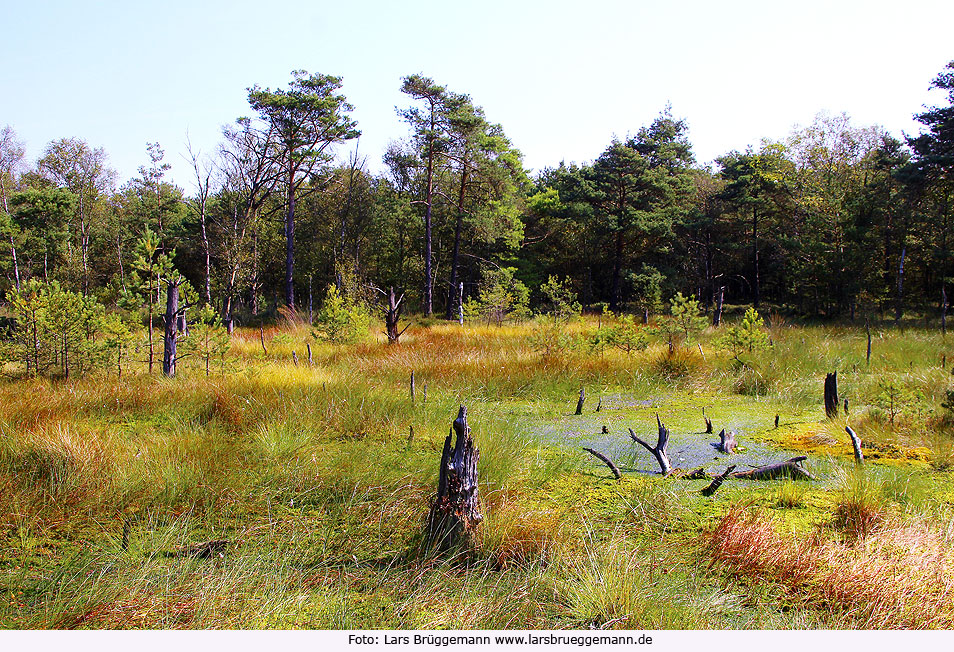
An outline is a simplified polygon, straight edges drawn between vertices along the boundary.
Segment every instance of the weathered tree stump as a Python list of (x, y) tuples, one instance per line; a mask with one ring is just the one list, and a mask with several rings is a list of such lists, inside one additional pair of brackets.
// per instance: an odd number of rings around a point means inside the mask
[(313, 366), (313, 358), (312, 351), (310, 345), (310, 343), (306, 343), (306, 346), (308, 358), (308, 362), (309, 366)]
[(601, 410), (602, 401), (601, 400), (601, 395), (598, 399), (598, 403), (596, 408), (595, 410), (596, 412), (600, 412)]
[(864, 457), (862, 452), (861, 441), (859, 437), (850, 426), (846, 426), (845, 429), (851, 440), (852, 444), (856, 463), (859, 467), (863, 465), (864, 461)]
[(591, 448), (584, 447), (583, 449), (599, 459), (607, 465), (614, 475), (617, 480), (621, 479), (622, 477), (621, 473), (616, 465), (607, 457), (601, 453)]
[(728, 479), (733, 471), (736, 467), (736, 465), (730, 465), (723, 474), (716, 476), (708, 486), (701, 490), (701, 494), (706, 497), (710, 497), (719, 489), (726, 479)]
[(780, 415), (778, 414), (775, 415), (774, 423), (774, 427), (776, 430), (779, 426)]
[(703, 416), (706, 427), (705, 434), (713, 434), (713, 426), (711, 420), (705, 415), (705, 411), (703, 407)]
[[(479, 451), (474, 444), (467, 421), (467, 411), (465, 406), (461, 406), (450, 432), (445, 440), (441, 459), (438, 491), (431, 506), (428, 521), (428, 546), (436, 546), (441, 550), (448, 550), (464, 546), (468, 543), (473, 529), (483, 520), (479, 508), (477, 465), (479, 458)], [(456, 442), (452, 448), (452, 439), (456, 432)]]
[(718, 451), (726, 454), (730, 454), (734, 452), (737, 445), (734, 432), (727, 432), (724, 428), (719, 432), (720, 442), (717, 444), (712, 444)]
[(575, 415), (582, 415), (582, 411), (585, 400), (585, 388), (581, 388), (575, 413)]
[(660, 467), (662, 476), (667, 476), (672, 470), (671, 463), (668, 454), (667, 448), (669, 435), (669, 431), (661, 422), (657, 413), (658, 436), (656, 446), (654, 447), (637, 437), (630, 427), (629, 431), (631, 438), (634, 442), (638, 443), (648, 450), (656, 459)]
[(832, 419), (837, 417), (839, 405), (837, 383), (837, 372), (833, 372), (826, 375), (824, 390), (824, 401), (827, 418)]
[(813, 480), (815, 478), (799, 465), (803, 461), (808, 458), (804, 456), (799, 456), (786, 461), (762, 466), (746, 471), (733, 473), (731, 477), (735, 478), (755, 480), (770, 480), (784, 478)]

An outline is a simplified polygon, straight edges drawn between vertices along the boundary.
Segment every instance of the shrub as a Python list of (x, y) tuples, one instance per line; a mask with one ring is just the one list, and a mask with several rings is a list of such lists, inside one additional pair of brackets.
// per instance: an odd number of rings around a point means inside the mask
[(655, 331), (667, 341), (670, 352), (674, 351), (677, 343), (684, 342), (688, 345), (692, 340), (693, 336), (703, 331), (707, 325), (707, 321), (695, 296), (686, 297), (680, 292), (670, 300), (670, 315), (661, 320)]
[(464, 304), (465, 320), (473, 321), (482, 318), (499, 326), (506, 320), (521, 321), (530, 317), (529, 300), (529, 291), (524, 283), (515, 277), (516, 268), (501, 268), (488, 271), (485, 275), (477, 298), (469, 297)]
[(565, 322), (580, 315), (582, 308), (570, 286), (568, 279), (563, 280), (551, 275), (546, 283), (542, 285), (540, 289), (546, 299), (547, 312), (551, 315), (554, 321)]
[[(612, 346), (630, 354), (635, 351), (647, 349), (649, 342), (645, 328), (640, 325), (636, 324), (634, 316), (628, 314), (620, 317), (615, 323), (602, 326), (591, 338), (590, 343), (592, 348), (601, 349), (606, 346)], [(612, 317), (612, 313), (607, 313), (608, 317)]]
[(335, 344), (352, 343), (366, 336), (371, 327), (371, 317), (366, 308), (347, 297), (341, 295), (335, 285), (330, 285), (325, 301), (315, 318), (315, 336)]
[(746, 351), (750, 352), (766, 347), (768, 343), (768, 335), (764, 328), (764, 321), (754, 308), (749, 308), (746, 312), (741, 323), (728, 329), (725, 335), (717, 340), (717, 347), (731, 351), (736, 356)]

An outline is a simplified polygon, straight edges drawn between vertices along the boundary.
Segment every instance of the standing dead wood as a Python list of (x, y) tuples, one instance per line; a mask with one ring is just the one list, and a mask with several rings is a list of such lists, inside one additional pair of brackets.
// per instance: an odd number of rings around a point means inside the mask
[(407, 445), (408, 447), (412, 446), (414, 437), (414, 432), (413, 425), (409, 425), (409, 433), (407, 441)]
[(712, 445), (719, 451), (725, 454), (730, 454), (734, 452), (737, 445), (734, 432), (727, 432), (724, 428), (719, 432), (720, 442)]
[(845, 416), (847, 416), (849, 412), (849, 400), (846, 398), (844, 398), (843, 403), (843, 411)]
[[(430, 509), (428, 521), (428, 542), (430, 546), (437, 545), (440, 550), (453, 549), (467, 544), (473, 530), (482, 520), (479, 507), (477, 467), (479, 452), (474, 443), (467, 421), (467, 411), (465, 406), (461, 406), (459, 412), (445, 441), (441, 458), (438, 491)], [(452, 439), (456, 433), (456, 443), (452, 446)]]
[(723, 474), (716, 476), (708, 486), (701, 490), (701, 494), (706, 497), (712, 496), (721, 486), (730, 475), (736, 467), (736, 465), (730, 465)]
[(799, 479), (814, 480), (813, 476), (800, 466), (801, 462), (808, 458), (805, 456), (799, 456), (786, 461), (762, 466), (746, 471), (733, 473), (731, 477), (735, 478), (755, 480), (770, 480), (788, 477), (794, 479)]
[(602, 403), (601, 400), (601, 395), (598, 399), (598, 403), (595, 411), (598, 412), (600, 412)]
[(583, 449), (599, 459), (607, 465), (614, 475), (617, 480), (621, 479), (622, 477), (621, 473), (615, 464), (607, 457), (601, 453), (590, 448), (584, 447)]
[(267, 356), (268, 354), (267, 348), (265, 342), (263, 326), (260, 326), (260, 338), (261, 346), (265, 355)]
[(654, 447), (637, 437), (630, 427), (629, 432), (632, 440), (647, 449), (656, 459), (660, 467), (662, 476), (668, 475), (672, 469), (667, 449), (669, 435), (669, 431), (661, 422), (657, 413), (658, 437), (656, 446)]
[(862, 451), (862, 447), (860, 438), (850, 426), (846, 426), (845, 429), (851, 440), (855, 459), (857, 465), (862, 466), (864, 462), (864, 457)]
[(292, 357), (295, 368), (296, 367), (300, 366), (299, 365), (297, 353), (298, 352), (292, 351)]
[(310, 343), (306, 343), (306, 347), (307, 351), (308, 359), (309, 366), (313, 366), (313, 358), (312, 351), (310, 345)]
[(941, 325), (942, 335), (946, 335), (946, 319), (948, 307), (948, 302), (945, 288), (942, 285), (941, 294)]
[(713, 434), (713, 426), (711, 421), (705, 414), (704, 407), (703, 410), (703, 414), (704, 420), (706, 427), (705, 434)]
[(415, 374), (413, 369), (410, 376), (410, 397), (413, 405), (415, 398)]
[(866, 359), (866, 364), (870, 365), (871, 349), (871, 337), (870, 324), (868, 319), (866, 316), (865, 322), (866, 334), (867, 338)]
[(780, 415), (776, 413), (774, 421), (774, 426), (776, 430), (779, 426), (779, 423)]
[(581, 388), (577, 405), (575, 415), (582, 415), (582, 411), (585, 400), (585, 388)]
[(389, 344), (397, 344), (401, 335), (406, 331), (410, 324), (406, 325), (403, 329), (399, 329), (399, 323), (401, 314), (403, 307), (404, 293), (397, 297), (393, 286), (389, 288), (387, 298), (388, 302), (385, 314), (385, 318), (386, 332)]
[(712, 324), (717, 327), (720, 325), (722, 316), (724, 292), (724, 286), (720, 286), (717, 291), (716, 298), (716, 307), (713, 314), (713, 320)]
[(838, 405), (837, 372), (833, 372), (826, 375), (824, 387), (824, 401), (827, 418), (832, 419), (838, 416)]

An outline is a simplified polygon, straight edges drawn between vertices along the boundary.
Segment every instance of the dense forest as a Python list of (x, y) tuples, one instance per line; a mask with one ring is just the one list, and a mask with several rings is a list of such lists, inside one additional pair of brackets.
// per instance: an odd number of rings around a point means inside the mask
[[(166, 310), (166, 284), (181, 286), (187, 320), (220, 322), (228, 329), (294, 315), (312, 322), (319, 306), (329, 300), (377, 311), (392, 287), (405, 294), (404, 305), (428, 317), (455, 319), (526, 314), (546, 301), (548, 283), (574, 292), (586, 311), (632, 312), (647, 318), (675, 294), (694, 295), (706, 311), (721, 300), (825, 319), (901, 319), (907, 313), (939, 318), (946, 310), (945, 286), (954, 276), (951, 249), (954, 187), (954, 65), (953, 61), (932, 81), (949, 103), (917, 114), (923, 133), (900, 139), (875, 126), (854, 126), (846, 115), (823, 115), (784, 138), (722, 155), (714, 168), (697, 165), (685, 122), (668, 108), (633, 134), (612, 140), (596, 160), (527, 173), (517, 147), (472, 98), (417, 74), (402, 79), (407, 129), (387, 150), (381, 174), (372, 173), (354, 145), (360, 134), (338, 77), (295, 71), (287, 89), (249, 88), (249, 114), (226, 126), (215, 155), (189, 152), (195, 173), (189, 190), (168, 182), (164, 151), (157, 142), (148, 144), (139, 176), (120, 185), (104, 151), (75, 136), (50, 142), (31, 166), (13, 127), (4, 128), (0, 145), (0, 234), (2, 238), (0, 297), (8, 316), (21, 321), (37, 296), (62, 295), (71, 329), (95, 328), (108, 333), (148, 327), (152, 352), (152, 319)], [(55, 361), (68, 376), (75, 363)]]

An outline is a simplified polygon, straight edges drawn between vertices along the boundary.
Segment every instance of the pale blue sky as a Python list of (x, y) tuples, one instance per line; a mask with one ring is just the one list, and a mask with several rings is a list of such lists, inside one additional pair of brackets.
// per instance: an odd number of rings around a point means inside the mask
[(650, 122), (669, 101), (676, 116), (687, 118), (697, 157), (702, 162), (767, 138), (785, 138), (794, 125), (810, 123), (818, 111), (847, 112), (857, 125), (880, 124), (897, 136), (918, 130), (910, 116), (924, 105), (944, 101), (927, 86), (954, 54), (954, 4), (951, 0), (758, 2), (522, 1), (290, 2), (64, 2), (3, 0), (0, 38), (0, 125), (10, 124), (26, 143), (31, 163), (49, 140), (75, 135), (105, 149), (124, 182), (146, 161), (146, 141), (162, 143), (175, 181), (191, 192), (190, 170), (182, 157), (187, 131), (196, 149), (213, 152), (223, 124), (248, 113), (247, 86), (286, 86), (292, 69), (340, 75), (363, 135), (359, 146), (374, 170), (388, 142), (407, 134), (393, 107), (408, 103), (398, 90), (401, 76), (420, 72), (458, 92), (468, 92), (493, 121), (500, 122), (531, 168), (593, 160), (615, 135), (623, 136)]

